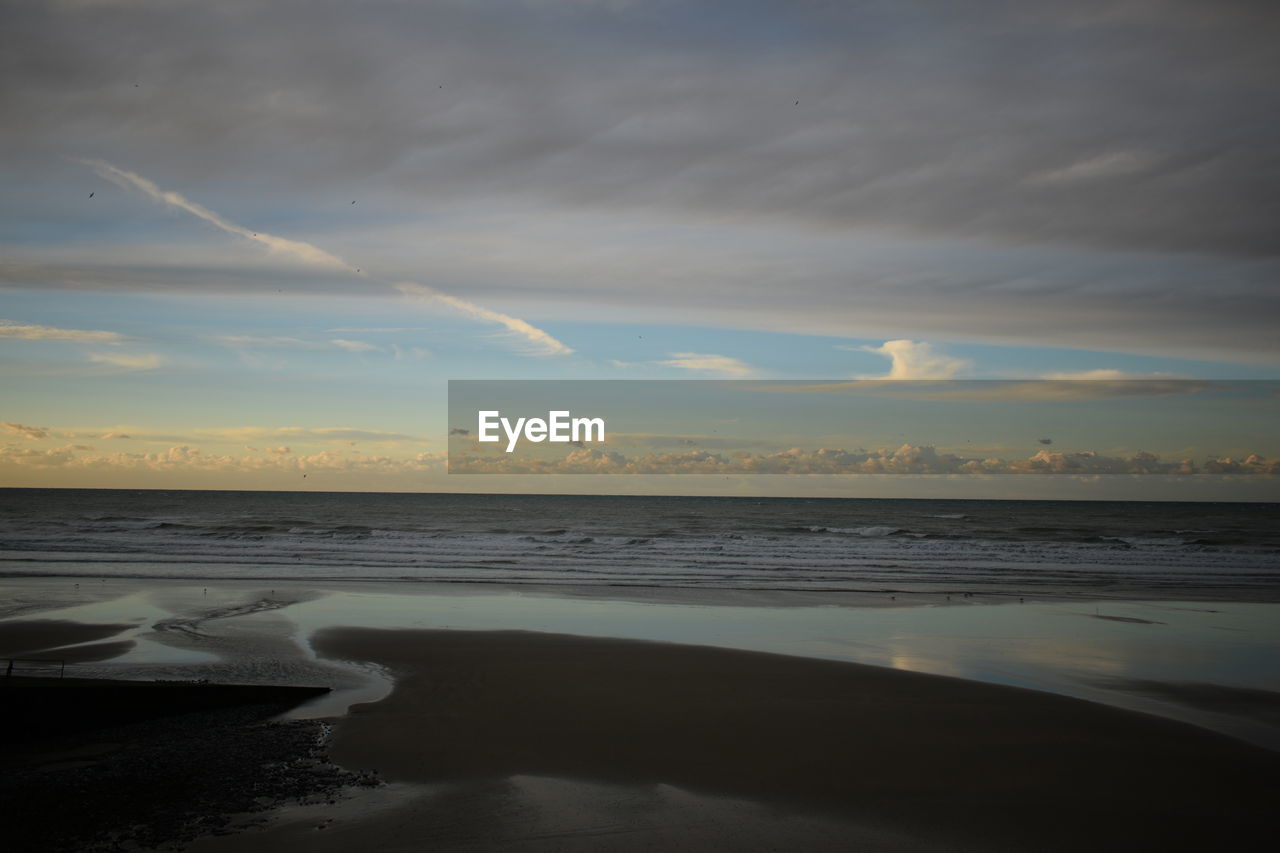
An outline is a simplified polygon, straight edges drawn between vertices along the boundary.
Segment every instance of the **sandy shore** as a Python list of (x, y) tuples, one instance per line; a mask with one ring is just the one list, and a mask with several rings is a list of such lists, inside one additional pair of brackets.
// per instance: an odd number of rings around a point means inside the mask
[[(60, 660), (70, 663), (111, 659), (127, 652), (134, 646), (133, 641), (91, 642), (108, 638), (134, 627), (130, 624), (87, 624), (55, 619), (28, 619), (0, 622), (0, 658)], [(74, 648), (54, 652), (49, 650), (80, 643)]]
[[(349, 771), (375, 771), (391, 785), (333, 793), (334, 769), (321, 800), (235, 820), (247, 830), (194, 842), (191, 852), (422, 850), (942, 850), (1213, 849), (1264, 823), (1276, 798), (1280, 755), (1193, 726), (1062, 696), (859, 664), (710, 647), (520, 631), (326, 628), (310, 635), (319, 656), (303, 673), (338, 672), (338, 660), (382, 668), (395, 678), (394, 693), (338, 719), (330, 754)], [(235, 766), (216, 773), (219, 779), (259, 777), (259, 741), (280, 749), (272, 790), (308, 790), (286, 757), (300, 736), (226, 722), (210, 730), (194, 718), (170, 717), (110, 742), (152, 743), (155, 730), (166, 733), (152, 765), (112, 769), (133, 747), (91, 756), (91, 772), (122, 781), (106, 787), (67, 776), (84, 808), (109, 824), (116, 794), (131, 802), (159, 789), (185, 802), (172, 781), (225, 756), (222, 744), (246, 737)], [(21, 656), (87, 659), (131, 642), (117, 635), (134, 626), (114, 616), (83, 624), (63, 619), (21, 619), (0, 623), (0, 648)], [(190, 639), (208, 644), (243, 633), (257, 661), (285, 648), (272, 614), (236, 601), (215, 603), (212, 613), (254, 613), (198, 622)], [(1152, 682), (1144, 689), (1188, 693), (1200, 705), (1270, 709), (1274, 696), (1266, 691)], [(184, 813), (221, 828), (243, 786), (213, 781), (207, 789), (237, 795), (221, 801), (211, 793)], [(180, 712), (162, 688), (132, 695), (160, 716)], [(79, 753), (63, 745), (54, 755), (36, 755), (40, 778)], [(67, 701), (67, 713), (93, 716), (93, 703)], [(170, 759), (187, 749), (188, 768)]]
[[(330, 629), (313, 638), (316, 649), (329, 657), (376, 662), (396, 673), (397, 689), (383, 702), (358, 706), (337, 727), (331, 755), (346, 768), (373, 770), (395, 783), (451, 786), (450, 826), (475, 826), (473, 838), (417, 839), (447, 849), (636, 849), (653, 842), (652, 822), (633, 814), (634, 835), (622, 828), (585, 846), (577, 835), (546, 846), (556, 829), (518, 814), (536, 807), (530, 796), (511, 804), (513, 780), (555, 780), (632, 791), (668, 786), (710, 803), (761, 803), (753, 817), (753, 849), (787, 848), (790, 820), (813, 832), (816, 821), (848, 827), (848, 838), (878, 849), (1211, 849), (1271, 822), (1280, 756), (1191, 726), (1049, 694), (866, 666), (729, 650), (520, 632), (405, 631)], [(414, 817), (440, 810), (438, 792), (362, 820), (358, 812), (318, 835), (312, 826), (285, 825), (258, 838), (276, 849), (339, 850), (346, 830), (371, 839), (392, 826), (430, 833), (430, 823)], [(740, 849), (704, 837), (690, 849)], [(521, 837), (521, 826), (539, 828), (534, 837)]]

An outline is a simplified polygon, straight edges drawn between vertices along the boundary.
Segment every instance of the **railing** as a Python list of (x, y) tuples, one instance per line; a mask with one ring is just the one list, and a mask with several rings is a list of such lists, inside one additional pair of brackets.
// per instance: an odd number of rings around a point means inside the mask
[(12, 658), (10, 659), (0, 659), (5, 662), (4, 673), (5, 677), (16, 675), (43, 675), (52, 676), (55, 670), (59, 678), (64, 677), (66, 664), (65, 660), (45, 659), (24, 659)]

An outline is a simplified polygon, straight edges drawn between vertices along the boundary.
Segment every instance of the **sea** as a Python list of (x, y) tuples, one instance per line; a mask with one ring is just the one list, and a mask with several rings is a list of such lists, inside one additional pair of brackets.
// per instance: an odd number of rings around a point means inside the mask
[(939, 592), (1280, 602), (1280, 504), (783, 498), (0, 489), (0, 577), (339, 581), (822, 592)]

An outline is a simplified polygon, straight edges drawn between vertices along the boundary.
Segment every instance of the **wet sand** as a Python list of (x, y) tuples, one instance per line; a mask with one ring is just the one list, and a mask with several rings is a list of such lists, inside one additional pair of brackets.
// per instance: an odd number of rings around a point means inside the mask
[[(1280, 755), (1184, 724), (1045, 693), (852, 664), (702, 647), (521, 632), (408, 631), (330, 628), (313, 639), (323, 656), (379, 663), (396, 674), (396, 690), (382, 702), (357, 706), (338, 724), (331, 751), (337, 763), (356, 770), (375, 770), (388, 781), (474, 792), (525, 778), (649, 791), (661, 785), (720, 802), (753, 802), (777, 811), (778, 820), (755, 819), (757, 849), (787, 845), (786, 819), (836, 822), (874, 849), (1209, 849), (1269, 824), (1280, 777)], [(522, 838), (493, 825), (521, 810), (482, 795), (456, 797), (452, 821), (482, 825), (495, 847), (543, 849), (550, 830), (536, 820), (540, 835)], [(283, 827), (268, 834), (275, 849), (317, 850), (314, 828)], [(637, 817), (638, 838), (622, 830), (593, 849), (633, 849), (652, 840)], [(393, 824), (407, 828), (439, 795), (402, 805)], [(443, 849), (486, 849), (477, 837)], [(391, 818), (383, 814), (358, 831), (375, 832)], [(689, 849), (724, 849), (706, 839)], [(349, 830), (362, 824), (358, 814), (345, 820)]]

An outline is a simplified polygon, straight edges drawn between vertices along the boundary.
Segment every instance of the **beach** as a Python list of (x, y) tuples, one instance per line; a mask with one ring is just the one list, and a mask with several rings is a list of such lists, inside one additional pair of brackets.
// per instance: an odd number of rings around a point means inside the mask
[[(146, 681), (146, 676), (337, 687), (286, 715), (333, 726), (324, 743), (327, 786), (315, 797), (265, 792), (248, 812), (243, 800), (207, 801), (218, 834), (177, 832), (177, 850), (337, 850), (359, 843), (389, 850), (869, 849), (873, 850), (1206, 849), (1230, 835), (1264, 827), (1276, 793), (1280, 753), (1201, 726), (1058, 693), (814, 655), (733, 649), (735, 619), (799, 651), (782, 626), (812, 625), (815, 636), (867, 619), (937, 625), (960, 640), (956, 619), (983, 615), (988, 634), (1002, 629), (988, 611), (1013, 615), (1027, 604), (831, 608), (793, 600), (778, 608), (762, 602), (631, 600), (507, 590), (380, 593), (368, 590), (202, 588), (175, 582), (75, 593), (93, 600), (70, 609), (56, 605), (67, 581), (9, 581), (10, 599), (31, 604), (23, 615), (0, 621), (0, 656), (67, 660), (69, 672)], [(1213, 709), (1204, 719), (1246, 720), (1258, 731), (1275, 730), (1276, 693), (1238, 686), (1182, 683), (1183, 696), (1162, 696), (1166, 707)], [(151, 691), (144, 726), (165, 725), (166, 737), (205, 737), (164, 692)], [(1160, 631), (1155, 619), (1080, 613), (1063, 634)], [(662, 636), (695, 639), (680, 620), (723, 628), (722, 646), (654, 639)], [(220, 786), (232, 790), (261, 773), (249, 764), (220, 770)], [(1131, 698), (1177, 692), (1180, 683), (1152, 680), (1122, 691)], [(67, 701), (90, 719), (104, 710), (75, 698), (76, 685), (66, 684)], [(1032, 603), (1037, 620), (1079, 604)], [(648, 625), (647, 639), (608, 637), (633, 631), (637, 619)], [(538, 630), (485, 628), (482, 623), (522, 623)]]

